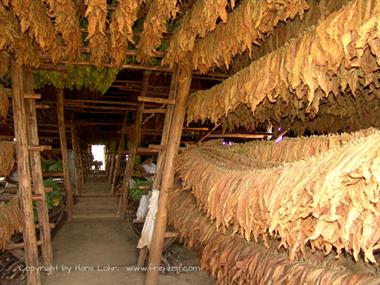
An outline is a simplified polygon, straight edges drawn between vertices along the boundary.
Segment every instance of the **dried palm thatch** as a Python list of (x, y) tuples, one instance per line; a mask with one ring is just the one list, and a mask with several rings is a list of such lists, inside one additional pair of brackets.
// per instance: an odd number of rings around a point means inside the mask
[(170, 45), (161, 64), (168, 64), (172, 66), (176, 63), (181, 63), (182, 60), (187, 57), (194, 47), (195, 43), (197, 37), (205, 37), (208, 32), (213, 31), (216, 27), (216, 23), (219, 17), (225, 24), (227, 21), (227, 14), (226, 7), (229, 1), (233, 9), (235, 5), (235, 1), (221, 0), (214, 1), (200, 0), (195, 2), (191, 10), (185, 14), (181, 24), (175, 31), (170, 42)]
[(81, 35), (79, 19), (75, 3), (71, 0), (43, 0), (48, 4), (49, 8), (49, 14), (54, 18), (55, 28), (56, 34), (61, 34), (64, 42), (66, 46), (64, 52), (70, 60), (75, 60), (78, 56), (80, 51), (81, 39)]
[(169, 204), (169, 221), (179, 232), (181, 237), (188, 246), (200, 252), (202, 268), (207, 271), (217, 279), (216, 284), (253, 284), (317, 284), (321, 285), (340, 284), (379, 284), (380, 277), (362, 273), (355, 273), (331, 260), (325, 263), (327, 258), (321, 260), (315, 259), (311, 262), (291, 262), (273, 246), (268, 250), (255, 243), (248, 242), (238, 235), (234, 235), (230, 230), (221, 231), (201, 212), (193, 196), (176, 190), (171, 194)]
[(14, 147), (12, 143), (10, 142), (5, 141), (1, 141), (0, 144), (0, 158), (1, 156), (0, 165), (0, 176), (8, 176), (11, 172), (15, 162), (14, 155)]
[(7, 243), (11, 238), (13, 234), (18, 232), (22, 232), (23, 226), (23, 221), (22, 212), (19, 206), (18, 199), (13, 199), (8, 203), (0, 203), (0, 251), (2, 251)]
[(357, 89), (369, 86), (373, 83), (372, 88), (378, 87), (380, 75), (377, 61), (380, 57), (379, 38), (380, 30), (377, 24), (380, 20), (380, 3), (375, 0), (355, 0), (322, 21), (318, 26), (304, 34), (299, 38), (290, 42), (285, 46), (256, 61), (246, 68), (217, 86), (205, 91), (199, 91), (190, 96), (187, 113), (187, 122), (210, 119), (214, 123), (242, 104), (246, 104), (254, 114), (259, 104), (266, 100), (272, 103), (280, 100), (294, 106), (297, 111), (305, 109), (306, 113), (318, 114), (320, 100), (325, 97), (331, 92), (338, 97), (340, 91), (345, 92), (348, 87), (355, 96)]
[(289, 18), (293, 18), (297, 15), (301, 15), (310, 7), (305, 0), (277, 0), (273, 1), (261, 0), (251, 1), (253, 0), (244, 0), (240, 5), (228, 18), (228, 23), (225, 25), (218, 25), (217, 29), (206, 37), (198, 41), (194, 49), (193, 58), (194, 69), (199, 69), (202, 73), (206, 73), (211, 67), (224, 65), (228, 68), (230, 63), (235, 56), (251, 49), (252, 43), (259, 44), (266, 34), (270, 33), (277, 26), (278, 22), (287, 20)]
[(140, 35), (140, 39), (137, 45), (138, 52), (137, 55), (137, 59), (142, 62), (148, 62), (150, 58), (155, 55), (155, 50), (160, 46), (163, 34), (166, 32), (168, 19), (172, 18), (173, 19), (175, 18), (178, 10), (177, 5), (177, 0), (152, 0), (150, 4), (149, 10), (143, 25), (143, 30)]
[(87, 6), (85, 15), (88, 20), (88, 34), (87, 39), (89, 43), (93, 61), (94, 59), (95, 66), (100, 66), (104, 62), (108, 49), (106, 32), (107, 0), (86, 0), (85, 3)]
[(112, 18), (110, 26), (111, 39), (111, 47), (112, 55), (114, 62), (115, 66), (120, 66), (123, 62), (128, 47), (128, 43), (134, 43), (133, 36), (133, 32), (132, 27), (137, 18), (139, 10), (143, 0), (123, 1), (119, 0), (115, 10), (112, 15)]
[(197, 199), (218, 226), (233, 227), (235, 232), (240, 231), (247, 240), (262, 238), (266, 244), (268, 236), (273, 236), (281, 239), (281, 246), (289, 250), (289, 257), (292, 261), (299, 252), (305, 255), (305, 246), (308, 242), (313, 249), (323, 250), (327, 254), (335, 248), (338, 255), (345, 249), (357, 260), (359, 253), (363, 252), (366, 261), (376, 262), (372, 253), (380, 247), (380, 229), (373, 224), (380, 224), (380, 203), (378, 197), (380, 189), (380, 131), (370, 130), (350, 136), (314, 138), (286, 142), (279, 146), (267, 143), (262, 146), (250, 145), (227, 149), (213, 145), (190, 149), (181, 154), (178, 165), (179, 174), (186, 189), (191, 189)]
[(6, 90), (2, 84), (0, 84), (0, 119), (4, 119), (7, 117), (9, 106), (9, 101)]

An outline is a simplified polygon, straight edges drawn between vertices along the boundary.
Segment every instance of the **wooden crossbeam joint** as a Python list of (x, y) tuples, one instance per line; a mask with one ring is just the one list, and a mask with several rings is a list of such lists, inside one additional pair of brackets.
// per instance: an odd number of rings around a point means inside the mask
[[(22, 241), (22, 243), (16, 243), (8, 242), (5, 247), (5, 250), (9, 250), (22, 249), (26, 246), (25, 245)], [(37, 241), (37, 245), (40, 246), (44, 243), (41, 241)]]
[(52, 146), (44, 145), (29, 145), (29, 150), (32, 151), (40, 151), (40, 152), (48, 150), (52, 150)]
[(138, 96), (138, 102), (148, 102), (152, 103), (165, 104), (174, 105), (175, 103), (175, 99), (159, 98), (154, 97)]
[(44, 104), (36, 104), (36, 109), (50, 109), (50, 105)]
[(32, 99), (37, 100), (41, 99), (41, 94), (33, 93), (24, 93), (24, 99)]

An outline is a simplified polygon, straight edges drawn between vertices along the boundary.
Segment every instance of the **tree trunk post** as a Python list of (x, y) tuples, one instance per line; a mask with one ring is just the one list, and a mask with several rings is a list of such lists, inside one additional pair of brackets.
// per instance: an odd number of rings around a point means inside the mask
[(64, 107), (64, 94), (63, 89), (58, 89), (57, 98), (57, 110), (58, 124), (60, 140), (63, 167), (64, 183), (65, 190), (66, 194), (66, 210), (68, 217), (69, 222), (72, 218), (73, 206), (73, 194), (69, 170), (69, 165), (67, 149), (67, 144), (65, 128)]
[(112, 181), (111, 188), (112, 195), (114, 195), (117, 182), (120, 170), (120, 166), (122, 158), (126, 157), (122, 153), (124, 149), (125, 142), (125, 138), (127, 119), (127, 113), (126, 113), (123, 118), (122, 126), (121, 131), (119, 143), (118, 148), (117, 156), (115, 164), (114, 173)]
[(192, 72), (190, 67), (186, 66), (185, 68), (181, 68), (178, 80), (178, 87), (176, 99), (176, 103), (174, 110), (167, 147), (161, 184), (158, 206), (158, 210), (155, 223), (150, 251), (149, 260), (148, 265), (149, 269), (146, 276), (145, 285), (153, 285), (157, 284), (158, 279), (160, 262), (161, 258), (167, 221), (167, 205), (169, 189), (173, 184), (175, 171), (175, 160), (177, 156), (181, 138), (186, 109), (186, 105), (192, 78)]
[[(31, 175), (29, 161), (29, 148), (27, 130), (25, 108), (24, 103), (23, 80), (23, 69), (14, 62), (13, 61), (12, 65), (13, 111), (16, 145), (17, 165), (19, 177), (18, 193), (23, 214), (24, 221), (23, 230), (23, 238), (25, 246), (25, 262), (26, 266), (37, 268), (39, 264), (38, 257), (37, 239), (36, 236), (33, 210), (32, 199), (32, 189), (30, 177)], [(35, 270), (27, 271), (27, 285), (39, 285), (41, 284), (39, 271)]]

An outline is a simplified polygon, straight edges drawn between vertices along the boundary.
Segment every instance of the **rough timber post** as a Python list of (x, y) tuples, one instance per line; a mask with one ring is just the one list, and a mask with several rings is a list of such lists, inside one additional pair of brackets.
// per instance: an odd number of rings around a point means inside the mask
[(76, 127), (75, 122), (75, 115), (73, 112), (71, 119), (71, 131), (72, 149), (74, 153), (74, 158), (76, 169), (76, 195), (80, 195), (82, 184), (82, 177), (80, 161), (79, 155), (78, 136)]
[[(170, 127), (173, 115), (174, 105), (167, 105), (167, 111), (165, 114), (163, 129), (161, 139), (161, 143), (160, 141), (161, 146), (165, 146), (168, 144)], [(157, 160), (157, 167), (156, 172), (154, 176), (152, 189), (158, 189), (160, 185), (162, 176), (162, 171), (164, 167), (164, 160), (166, 153), (166, 149), (165, 147), (160, 150)], [(176, 94), (177, 92), (179, 71), (178, 67), (175, 67), (174, 72), (173, 70), (171, 81), (168, 99), (175, 99)], [(148, 251), (147, 247), (145, 247), (141, 249), (140, 248), (137, 264), (140, 267), (144, 265), (145, 261)]]
[(112, 151), (111, 155), (110, 164), (109, 176), (108, 178), (110, 183), (112, 183), (113, 179), (114, 168), (115, 164), (116, 156), (115, 151)]
[(180, 69), (180, 74), (178, 80), (178, 87), (176, 99), (169, 137), (162, 176), (158, 206), (158, 210), (153, 233), (152, 241), (149, 258), (147, 275), (146, 276), (145, 285), (156, 285), (158, 280), (160, 262), (161, 258), (167, 221), (167, 205), (169, 189), (173, 184), (174, 180), (175, 164), (175, 160), (178, 153), (182, 132), (186, 109), (186, 105), (192, 78), (192, 73), (190, 65)]
[[(30, 176), (29, 156), (27, 132), (26, 119), (23, 94), (23, 69), (14, 62), (13, 61), (12, 68), (13, 108), (14, 124), (16, 143), (17, 166), (19, 175), (19, 182), (18, 193), (23, 213), (24, 222), (23, 229), (23, 238), (25, 246), (25, 262), (26, 266), (34, 267), (38, 267), (38, 254), (37, 243), (34, 220), (32, 201), (32, 190)], [(27, 271), (27, 285), (37, 285), (41, 284), (39, 272), (35, 270)]]
[(123, 118), (122, 126), (119, 143), (118, 148), (117, 156), (115, 164), (114, 173), (111, 186), (111, 191), (113, 195), (115, 194), (115, 190), (119, 174), (120, 170), (121, 158), (126, 156), (122, 154), (124, 148), (125, 142), (125, 136), (127, 120), (127, 114), (125, 114)]
[[(40, 239), (42, 243), (41, 248), (43, 264), (46, 266), (52, 265), (53, 261), (53, 253), (49, 220), (49, 215), (45, 197), (45, 190), (42, 173), (41, 162), (41, 156), (39, 151), (30, 151), (30, 163), (33, 182), (34, 193), (40, 195), (42, 199), (36, 202), (40, 232)], [(33, 145), (39, 145), (38, 129), (36, 111), (36, 104), (35, 99), (25, 99), (25, 107), (27, 128), (29, 140), (29, 143)], [(29, 70), (24, 72), (24, 91), (30, 94), (33, 94), (33, 77), (32, 72)]]
[[(134, 162), (137, 150), (138, 145), (140, 144), (141, 136), (141, 123), (143, 114), (144, 104), (143, 102), (139, 103), (135, 122), (134, 129), (134, 139), (130, 150), (128, 154), (128, 158), (127, 165), (125, 169), (123, 181), (122, 188), (119, 201), (118, 214), (124, 218), (127, 210), (128, 205), (129, 187), (129, 181), (132, 176), (133, 172)], [(147, 94), (150, 72), (145, 72), (143, 76), (143, 84), (141, 94), (143, 97)]]
[(58, 89), (57, 96), (57, 111), (60, 142), (62, 156), (63, 170), (64, 180), (64, 184), (66, 195), (66, 211), (68, 216), (68, 220), (71, 220), (72, 216), (73, 206), (73, 194), (72, 187), (70, 179), (69, 166), (67, 148), (66, 134), (65, 130), (64, 107), (64, 96), (63, 89)]

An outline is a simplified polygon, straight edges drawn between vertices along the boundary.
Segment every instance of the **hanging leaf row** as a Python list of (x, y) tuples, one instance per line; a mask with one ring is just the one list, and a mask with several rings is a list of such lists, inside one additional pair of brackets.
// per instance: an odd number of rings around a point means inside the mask
[(140, 35), (140, 39), (137, 45), (138, 52), (137, 57), (138, 61), (146, 63), (151, 58), (156, 55), (156, 49), (160, 46), (163, 35), (167, 30), (167, 20), (175, 18), (178, 10), (177, 5), (177, 0), (152, 0), (149, 9), (148, 13), (146, 17), (143, 25), (143, 29)]
[(302, 16), (309, 6), (305, 0), (277, 0), (273, 1), (261, 0), (244, 0), (228, 17), (227, 24), (219, 24), (215, 31), (211, 33), (204, 38), (199, 40), (195, 45), (192, 62), (195, 70), (205, 73), (211, 68), (216, 66), (220, 67), (224, 65), (228, 68), (230, 63), (237, 54), (241, 54), (247, 50), (251, 50), (252, 43), (259, 44), (263, 37), (273, 30), (280, 21), (284, 21), (288, 19), (292, 19), (297, 15)]
[(85, 16), (88, 21), (88, 34), (86, 40), (88, 39), (92, 57), (96, 67), (101, 66), (105, 59), (108, 49), (106, 30), (107, 4), (107, 0), (85, 0), (86, 7), (86, 11)]
[[(217, 21), (220, 17), (223, 23), (227, 23), (227, 14), (226, 7), (228, 3), (228, 0), (219, 0), (215, 1), (199, 0), (194, 3), (192, 10), (186, 13), (180, 25), (175, 30), (170, 42), (170, 45), (161, 64), (165, 64), (173, 66), (174, 62), (179, 63), (193, 50), (197, 36), (204, 37), (211, 31), (215, 30)], [(234, 6), (234, 1), (230, 1), (233, 9)]]
[[(291, 41), (283, 47), (256, 61), (230, 78), (208, 90), (196, 92), (188, 99), (187, 122), (210, 119), (214, 123), (236, 109), (240, 104), (246, 104), (251, 110), (254, 115), (258, 106), (266, 100), (272, 103), (281, 100), (295, 106), (297, 110), (303, 109), (313, 117), (318, 113), (320, 100), (327, 97), (331, 91), (336, 97), (348, 87), (354, 95), (361, 85), (371, 87), (370, 93), (379, 88), (380, 38), (380, 28), (377, 24), (380, 20), (380, 3), (375, 0), (354, 0), (338, 11), (330, 15), (315, 28), (303, 34), (300, 38)], [(308, 103), (304, 106), (304, 99)]]
[(125, 1), (119, 0), (115, 10), (112, 15), (112, 18), (110, 26), (111, 42), (111, 51), (113, 62), (116, 66), (120, 66), (125, 58), (125, 55), (128, 48), (128, 43), (134, 43), (133, 38), (133, 31), (132, 29), (138, 15), (139, 9), (143, 1), (144, 0), (135, 0)]
[(380, 132), (374, 128), (360, 132), (338, 136), (315, 137), (300, 139), (291, 139), (281, 142), (256, 143), (226, 147), (220, 142), (212, 141), (202, 146), (187, 150), (180, 155), (178, 163), (179, 173), (185, 189), (191, 190), (197, 200), (217, 226), (230, 227), (239, 232), (249, 241), (253, 239), (257, 242), (260, 237), (267, 246), (268, 236), (281, 239), (280, 245), (288, 251), (289, 259), (294, 260), (298, 254), (305, 256), (305, 245), (310, 244), (311, 248), (320, 250), (327, 254), (334, 250), (339, 256), (344, 250), (358, 260), (359, 253), (363, 253), (366, 262), (377, 263), (373, 254), (380, 246), (380, 231), (374, 226), (380, 223), (380, 205), (378, 197), (380, 188)]
[(176, 190), (170, 195), (168, 220), (170, 224), (178, 231), (181, 238), (187, 246), (199, 253), (201, 267), (216, 279), (215, 285), (246, 284), (272, 284), (276, 285), (291, 284), (327, 285), (336, 284), (354, 285), (359, 284), (379, 284), (379, 276), (370, 274), (357, 272), (363, 270), (362, 264), (358, 265), (359, 270), (352, 269), (352, 262), (342, 263), (332, 257), (316, 257), (312, 254), (308, 254), (306, 261), (289, 261), (278, 249), (278, 243), (271, 240), (270, 248), (266, 249), (256, 242), (248, 242), (231, 230), (220, 230), (207, 216), (200, 208), (193, 195)]
[(66, 46), (64, 50), (65, 55), (71, 60), (75, 60), (78, 56), (80, 51), (81, 43), (81, 35), (79, 19), (77, 11), (77, 7), (73, 1), (74, 0), (43, 0), (48, 4), (49, 8), (49, 12), (50, 16), (54, 18), (56, 34), (61, 34), (64, 42)]

